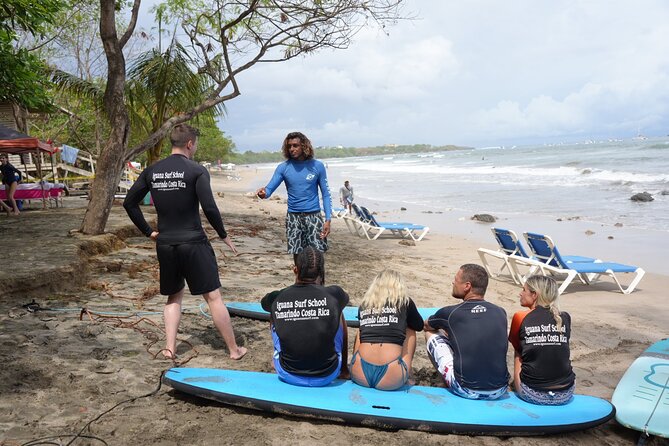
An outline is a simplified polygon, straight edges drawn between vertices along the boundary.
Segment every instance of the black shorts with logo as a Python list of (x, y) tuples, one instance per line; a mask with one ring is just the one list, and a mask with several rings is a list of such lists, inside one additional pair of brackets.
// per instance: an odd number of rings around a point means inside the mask
[(214, 291), (220, 287), (219, 272), (214, 251), (208, 240), (178, 244), (156, 244), (157, 255), (160, 267), (160, 294), (165, 295), (172, 295), (184, 288), (184, 280), (188, 285), (191, 294), (198, 295)]

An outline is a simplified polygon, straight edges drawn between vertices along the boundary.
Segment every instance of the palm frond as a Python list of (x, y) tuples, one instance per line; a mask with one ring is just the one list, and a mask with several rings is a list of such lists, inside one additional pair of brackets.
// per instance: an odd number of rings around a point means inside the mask
[(71, 93), (83, 98), (90, 100), (99, 106), (102, 104), (104, 93), (104, 86), (99, 85), (58, 69), (52, 68), (49, 72), (50, 80), (56, 85), (57, 89)]

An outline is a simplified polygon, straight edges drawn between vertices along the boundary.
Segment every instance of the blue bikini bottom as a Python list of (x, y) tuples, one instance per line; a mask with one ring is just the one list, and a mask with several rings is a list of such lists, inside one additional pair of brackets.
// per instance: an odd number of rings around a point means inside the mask
[[(402, 384), (406, 383), (408, 379), (408, 369), (406, 364), (400, 355), (396, 360), (391, 361), (386, 364), (380, 365), (372, 364), (366, 361), (361, 357), (359, 358), (361, 362), (361, 368), (370, 388), (375, 388), (385, 375), (389, 365), (396, 361), (399, 363), (402, 368)], [(359, 351), (356, 351), (353, 356), (351, 362), (351, 366), (354, 364), (358, 355)]]

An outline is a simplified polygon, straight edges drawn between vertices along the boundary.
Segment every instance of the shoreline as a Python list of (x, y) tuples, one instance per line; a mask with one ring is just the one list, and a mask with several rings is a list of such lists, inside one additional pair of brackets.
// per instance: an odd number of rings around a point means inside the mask
[[(665, 253), (669, 251), (669, 232), (660, 230), (652, 231), (616, 225), (616, 221), (605, 224), (586, 220), (576, 216), (559, 216), (549, 217), (516, 212), (498, 213), (492, 214), (496, 219), (496, 223), (484, 223), (471, 220), (474, 213), (455, 208), (441, 209), (413, 204), (395, 203), (388, 200), (371, 200), (359, 197), (355, 202), (364, 205), (377, 214), (380, 221), (406, 221), (431, 227), (428, 238), (437, 234), (462, 236), (476, 244), (478, 248), (498, 249), (490, 228), (497, 227), (513, 230), (527, 248), (522, 232), (535, 232), (550, 236), (560, 251), (565, 254), (594, 257), (605, 261), (637, 266), (643, 268), (646, 272), (669, 276), (669, 265), (665, 260)], [(249, 193), (266, 184), (274, 171), (263, 164), (260, 169), (256, 165), (236, 166), (241, 181), (226, 181), (226, 187), (230, 192)], [(338, 185), (330, 181), (331, 193), (334, 205), (338, 205)], [(285, 200), (285, 189), (283, 185), (274, 193)], [(483, 209), (476, 213), (490, 213)]]

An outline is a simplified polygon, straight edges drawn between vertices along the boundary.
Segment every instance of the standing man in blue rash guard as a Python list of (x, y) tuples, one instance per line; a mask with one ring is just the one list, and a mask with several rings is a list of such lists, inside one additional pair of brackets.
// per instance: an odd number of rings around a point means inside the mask
[[(129, 191), (123, 204), (130, 218), (143, 234), (155, 241), (160, 270), (160, 293), (168, 296), (164, 311), (166, 345), (163, 354), (167, 359), (176, 358), (176, 341), (184, 292), (184, 280), (188, 285), (192, 295), (202, 294), (209, 306), (214, 324), (225, 341), (231, 359), (239, 360), (247, 353), (246, 348), (237, 345), (228, 311), (221, 298), (218, 267), (213, 249), (202, 227), (199, 210), (200, 204), (207, 219), (226, 245), (236, 254), (236, 248), (225, 230), (222, 219), (211, 190), (209, 173), (204, 167), (191, 160), (197, 149), (198, 130), (186, 124), (175, 126), (170, 136), (172, 155), (144, 169)], [(158, 230), (151, 229), (138, 205), (150, 191), (158, 216)]]
[[(300, 132), (291, 132), (285, 138), (282, 147), (282, 151), (286, 160), (277, 167), (268, 185), (255, 192), (260, 199), (268, 199), (283, 181), (288, 192), (288, 207), (286, 219), (286, 232), (288, 247), (288, 252), (293, 254), (296, 262), (298, 254), (304, 250), (309, 245), (322, 252), (326, 252), (328, 248), (326, 238), (330, 232), (331, 214), (331, 200), (326, 171), (322, 162), (314, 159), (314, 151), (310, 140)], [(321, 218), (318, 190), (320, 188), (325, 216), (325, 221)]]

